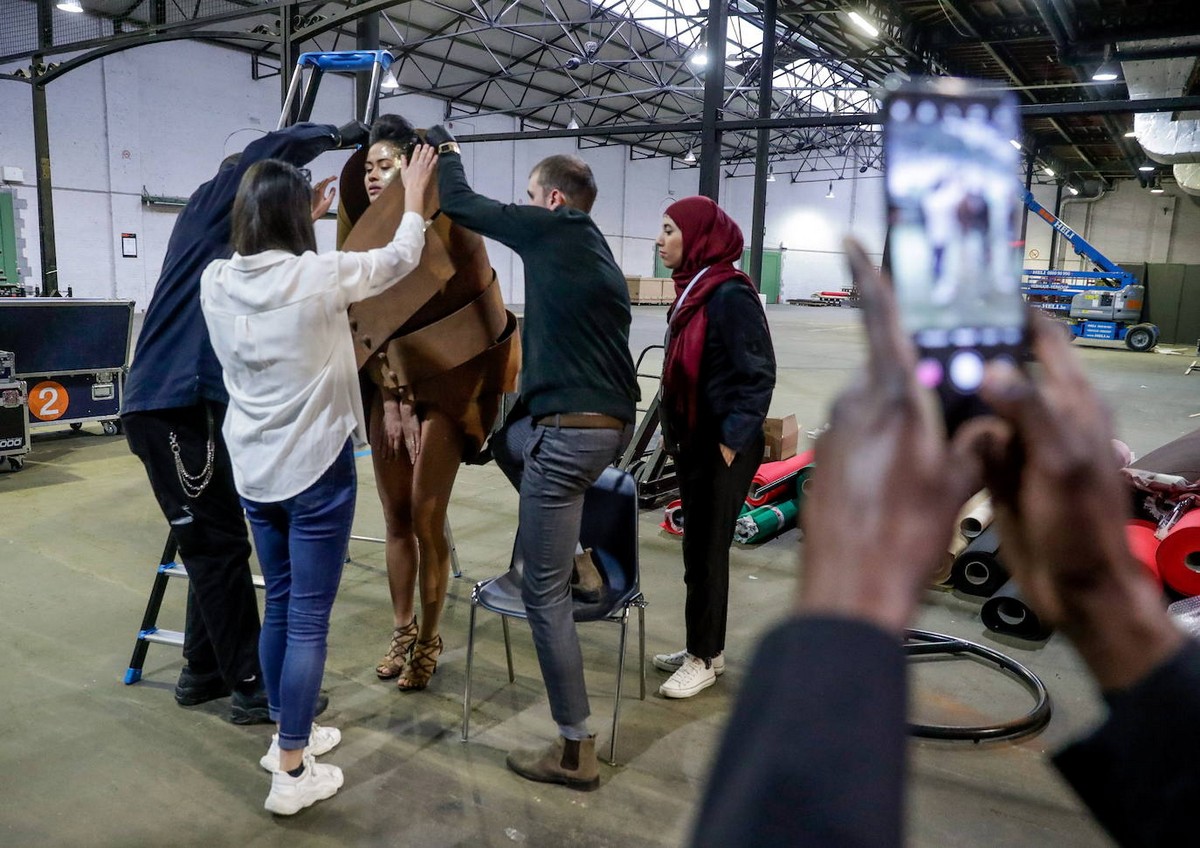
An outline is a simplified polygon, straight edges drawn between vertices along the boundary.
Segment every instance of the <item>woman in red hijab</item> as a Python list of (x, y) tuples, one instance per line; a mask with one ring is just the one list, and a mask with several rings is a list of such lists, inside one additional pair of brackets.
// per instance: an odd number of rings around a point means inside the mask
[(656, 244), (664, 264), (672, 269), (677, 298), (668, 313), (668, 330), (662, 389), (662, 426), (667, 448), (675, 460), (684, 516), (683, 552), (686, 590), (686, 647), (674, 653), (655, 655), (654, 665), (673, 674), (659, 689), (668, 698), (688, 698), (712, 685), (724, 670), (724, 648), (728, 600), (729, 554), (736, 518), (764, 452), (763, 426), (777, 375), (772, 342), (759, 296), (750, 279), (732, 264), (742, 256), (743, 238), (739, 227), (710, 199), (697, 196), (680, 200), (667, 208)]

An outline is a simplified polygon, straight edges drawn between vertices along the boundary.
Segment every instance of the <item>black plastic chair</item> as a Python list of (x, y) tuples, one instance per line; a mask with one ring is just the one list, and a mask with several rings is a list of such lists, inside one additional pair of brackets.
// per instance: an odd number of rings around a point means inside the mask
[[(629, 472), (609, 467), (585, 495), (579, 543), (590, 549), (606, 583), (603, 596), (595, 603), (574, 602), (575, 622), (606, 621), (620, 626), (620, 641), (609, 762), (615, 764), (615, 758), (627, 638), (627, 628), (630, 608), (638, 609), (640, 676), (640, 700), (646, 698), (644, 609), (646, 601), (640, 589), (638, 557), (638, 507), (636, 482)], [(509, 569), (503, 574), (477, 583), (472, 589), (463, 711), (462, 740), (467, 742), (469, 730), (475, 623), (478, 607), (502, 616), (509, 683), (515, 682), (508, 618), (528, 618), (521, 597), (522, 564), (518, 548), (515, 544)]]

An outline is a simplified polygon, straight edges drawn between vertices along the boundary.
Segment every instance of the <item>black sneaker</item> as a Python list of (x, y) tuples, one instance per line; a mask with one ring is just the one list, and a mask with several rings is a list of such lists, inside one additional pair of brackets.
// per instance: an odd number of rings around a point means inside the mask
[[(240, 725), (266, 724), (273, 723), (269, 713), (268, 697), (265, 688), (259, 688), (254, 693), (247, 695), (235, 690), (232, 695), (230, 721), (235, 724)], [(315, 707), (314, 717), (319, 716), (324, 713), (328, 706), (328, 696), (321, 692), (317, 698)]]
[(196, 674), (187, 665), (181, 670), (175, 689), (175, 699), (180, 706), (194, 706), (224, 697), (230, 694), (230, 689), (225, 683), (219, 671), (215, 671), (207, 674)]

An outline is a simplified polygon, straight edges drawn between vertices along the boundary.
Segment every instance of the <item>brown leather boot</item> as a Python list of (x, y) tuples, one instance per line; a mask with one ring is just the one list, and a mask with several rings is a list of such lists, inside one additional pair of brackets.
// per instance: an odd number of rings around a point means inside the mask
[(550, 746), (534, 749), (521, 749), (510, 752), (506, 761), (508, 767), (522, 777), (533, 781), (559, 784), (582, 791), (591, 791), (597, 789), (600, 783), (597, 757), (595, 751), (595, 735), (583, 740), (568, 740), (560, 736)]
[(593, 559), (593, 549), (589, 548), (574, 556), (574, 566), (571, 584), (572, 595), (579, 600), (589, 603), (594, 603), (599, 601), (602, 595), (604, 586), (602, 578)]

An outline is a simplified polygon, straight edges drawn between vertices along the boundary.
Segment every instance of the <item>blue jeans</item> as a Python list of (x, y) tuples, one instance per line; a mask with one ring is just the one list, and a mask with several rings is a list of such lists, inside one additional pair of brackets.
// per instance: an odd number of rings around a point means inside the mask
[(590, 712), (583, 671), (582, 656), (574, 621), (570, 585), (576, 545), (579, 539), (584, 494), (609, 464), (614, 462), (632, 437), (631, 425), (624, 430), (565, 428), (534, 425), (528, 416), (507, 423), (491, 440), (494, 459), (520, 493), (518, 542), (523, 558), (522, 594), (554, 720), (560, 725), (575, 725), (586, 720)]
[(354, 513), (357, 480), (350, 441), (318, 481), (298, 495), (278, 503), (260, 503), (242, 499), (250, 524), (266, 587), (265, 609), (259, 644), (259, 652), (271, 717), (279, 726), (279, 747), (288, 750), (305, 748), (308, 742), (325, 663), (331, 609), (338, 589)]

